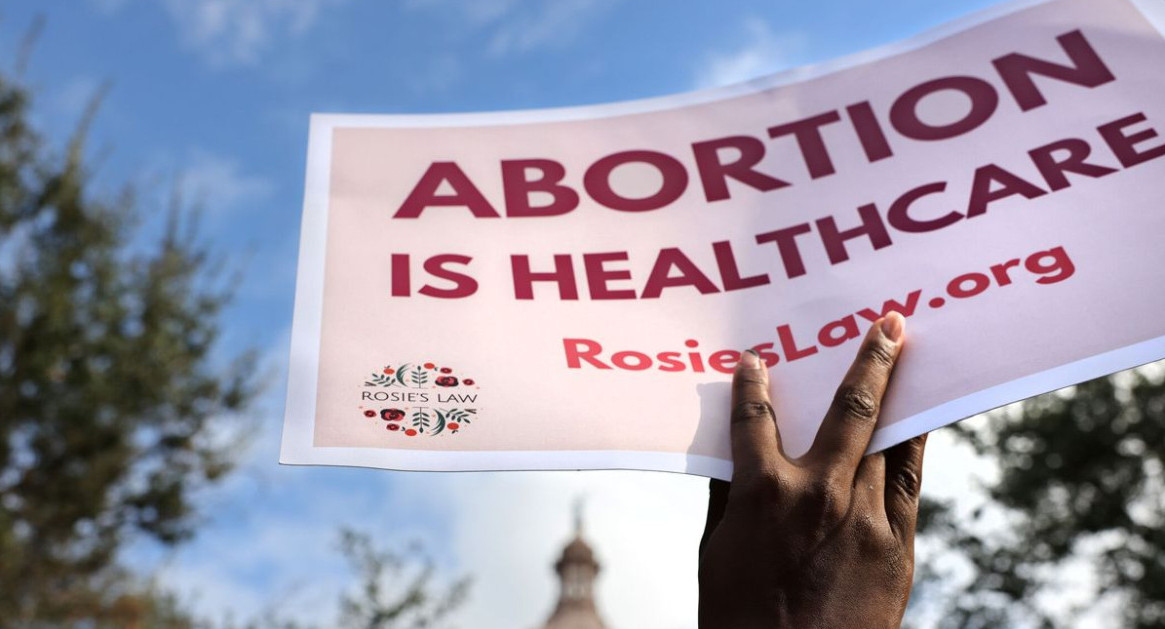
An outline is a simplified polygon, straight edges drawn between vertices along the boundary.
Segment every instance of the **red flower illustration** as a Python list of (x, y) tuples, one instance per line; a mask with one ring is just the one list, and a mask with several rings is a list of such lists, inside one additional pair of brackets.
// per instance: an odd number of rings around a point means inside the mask
[(387, 375), (391, 375), (396, 372), (395, 371), (394, 369), (390, 368), (384, 368), (383, 373)]
[(471, 386), (475, 384), (475, 381), (471, 379), (467, 378), (463, 380), (463, 384), (468, 385), (466, 386)]
[(459, 424), (454, 422), (452, 423), (448, 423), (446, 427), (450, 430), (454, 431), (458, 430), (460, 426), (459, 425)]
[(413, 429), (409, 429), (405, 431), (406, 435), (411, 437), (417, 435), (417, 431)]
[(376, 415), (375, 411), (371, 410), (367, 410), (363, 412), (365, 416), (371, 418), (375, 417)]
[(381, 418), (387, 421), (401, 421), (404, 417), (405, 414), (403, 410), (394, 408), (390, 408), (381, 410)]
[(444, 374), (448, 374), (452, 373), (452, 369), (447, 367), (441, 367), (440, 372)]
[(452, 387), (457, 386), (459, 382), (457, 378), (452, 376), (440, 376), (435, 381), (435, 385), (443, 387)]
[(425, 363), (424, 363), (423, 367), (427, 369), (432, 369), (435, 367), (434, 363), (429, 362)]
[(400, 430), (400, 424), (390, 423), (386, 425), (386, 429), (392, 431), (396, 431)]

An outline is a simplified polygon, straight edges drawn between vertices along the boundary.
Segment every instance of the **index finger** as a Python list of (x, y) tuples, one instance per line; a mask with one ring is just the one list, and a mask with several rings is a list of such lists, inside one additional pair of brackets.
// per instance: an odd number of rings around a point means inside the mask
[(733, 376), (731, 422), (730, 427), (733, 462), (733, 482), (761, 474), (777, 472), (782, 456), (780, 449), (776, 419), (769, 395), (769, 382), (767, 368), (754, 350), (745, 350)]

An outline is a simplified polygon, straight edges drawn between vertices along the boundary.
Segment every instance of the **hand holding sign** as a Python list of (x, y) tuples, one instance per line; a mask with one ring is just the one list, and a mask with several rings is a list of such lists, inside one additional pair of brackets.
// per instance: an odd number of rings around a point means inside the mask
[(871, 629), (899, 628), (912, 584), (914, 542), (925, 435), (914, 438), (885, 452), (865, 455), (892, 370), (903, 345), (904, 319), (894, 314), (871, 328), (836, 394), (812, 449), (801, 459), (789, 460), (782, 449), (769, 394), (768, 371), (753, 352), (746, 353), (734, 375), (731, 429), (734, 470), (731, 484), (712, 480), (708, 522), (700, 558), (700, 626), (708, 627), (861, 627)]

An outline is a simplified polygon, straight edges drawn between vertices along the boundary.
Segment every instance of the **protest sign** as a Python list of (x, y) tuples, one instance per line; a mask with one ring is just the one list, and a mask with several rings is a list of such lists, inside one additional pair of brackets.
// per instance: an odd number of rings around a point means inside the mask
[(992, 407), (1165, 356), (1165, 136), (1165, 44), (1156, 0), (1053, 0), (1010, 4), (900, 45), (734, 87), (645, 101), (558, 110), (431, 116), (315, 115), (312, 120), (282, 462), (435, 470), (633, 468), (729, 477), (729, 381), (740, 350), (754, 347), (771, 369), (775, 406), (785, 450), (794, 456), (806, 451), (865, 328), (892, 309), (907, 317), (907, 342), (870, 448), (876, 450)]

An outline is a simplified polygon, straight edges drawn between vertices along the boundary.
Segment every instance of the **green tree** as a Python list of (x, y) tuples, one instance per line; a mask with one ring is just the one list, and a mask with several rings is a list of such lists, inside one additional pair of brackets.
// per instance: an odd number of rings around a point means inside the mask
[[(1165, 628), (1165, 384), (1160, 376), (1161, 364), (1089, 382), (1025, 401), (1019, 406), (988, 414), (986, 421), (957, 427), (958, 435), (995, 466), (995, 475), (983, 486), (987, 501), (968, 518), (955, 518), (951, 505), (933, 505), (923, 538), (942, 549), (930, 557), (958, 558), (954, 568), (921, 574), (917, 595), (921, 608), (938, 603), (941, 628), (1034, 627), (1074, 627), (1083, 613), (1108, 604), (1108, 627), (1134, 629)], [(1092, 584), (1076, 585), (1077, 601), (1070, 604), (1060, 586), (1063, 575), (1090, 574)]]
[(117, 569), (118, 549), (137, 535), (172, 545), (191, 535), (195, 521), (191, 497), (198, 488), (218, 480), (231, 468), (232, 450), (213, 438), (214, 421), (242, 413), (255, 393), (253, 354), (213, 357), (222, 310), (229, 297), (228, 283), (213, 271), (216, 264), (195, 237), (177, 202), (156, 244), (142, 245), (139, 206), (130, 192), (106, 198), (93, 194), (83, 148), (85, 122), (65, 152), (54, 152), (29, 124), (29, 92), (0, 76), (0, 614), (7, 626), (55, 626), (81, 618), (103, 618), (131, 597)]

